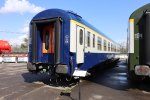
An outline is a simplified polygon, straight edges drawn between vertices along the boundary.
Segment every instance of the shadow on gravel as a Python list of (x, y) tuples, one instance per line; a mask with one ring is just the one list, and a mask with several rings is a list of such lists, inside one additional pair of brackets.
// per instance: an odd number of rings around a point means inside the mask
[(44, 74), (36, 74), (29, 72), (25, 73), (23, 73), (22, 76), (23, 77), (25, 82), (31, 83), (39, 81), (39, 82), (48, 83), (49, 77), (48, 75)]
[(110, 64), (108, 65), (109, 64), (104, 64), (98, 65), (93, 68), (91, 72), (92, 72), (92, 75), (90, 77), (86, 78), (86, 80), (102, 85), (108, 87), (119, 90), (125, 90), (125, 91), (129, 89), (137, 89), (146, 91), (150, 91), (150, 80), (144, 80), (141, 82), (135, 82), (128, 80), (127, 71), (127, 66), (125, 62), (126, 61), (122, 61), (122, 62)]
[(29, 72), (27, 73), (23, 73), (22, 76), (23, 77), (25, 82), (31, 83), (36, 82), (42, 82), (42, 83), (50, 86), (59, 87), (70, 87), (76, 85), (77, 81), (78, 80), (72, 80), (68, 82), (69, 81), (65, 81), (65, 79), (60, 77), (57, 77), (57, 79), (49, 77), (51, 76), (47, 74), (37, 74)]

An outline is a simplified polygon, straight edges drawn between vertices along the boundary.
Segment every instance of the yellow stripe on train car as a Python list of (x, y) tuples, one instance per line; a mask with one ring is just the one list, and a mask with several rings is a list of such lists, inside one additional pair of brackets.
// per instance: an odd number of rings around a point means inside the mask
[(134, 19), (130, 19), (129, 22), (134, 22)]
[(99, 33), (93, 30), (85, 25), (78, 22), (74, 20), (70, 20), (71, 22), (78, 25), (83, 27), (88, 30), (90, 30), (90, 33), (91, 31), (94, 35), (95, 33), (109, 42), (113, 43), (114, 42), (110, 40), (105, 37)]

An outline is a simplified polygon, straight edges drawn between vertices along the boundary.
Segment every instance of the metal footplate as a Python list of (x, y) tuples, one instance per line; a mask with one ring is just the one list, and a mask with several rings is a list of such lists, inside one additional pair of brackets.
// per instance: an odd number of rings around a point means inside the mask
[(88, 72), (83, 70), (76, 69), (73, 74), (74, 77), (86, 77), (88, 74)]

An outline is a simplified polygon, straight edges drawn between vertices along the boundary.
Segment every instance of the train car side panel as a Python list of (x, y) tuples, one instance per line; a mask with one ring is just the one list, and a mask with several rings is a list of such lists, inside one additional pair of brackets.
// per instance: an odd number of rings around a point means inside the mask
[[(131, 79), (136, 80), (143, 79), (147, 76), (150, 76), (150, 66), (149, 61), (150, 63), (149, 52), (149, 32), (148, 32), (150, 24), (149, 25), (149, 20), (146, 18), (148, 18), (147, 15), (150, 11), (150, 4), (147, 4), (133, 12), (130, 17), (129, 19), (131, 22), (134, 18), (134, 38), (129, 41), (133, 41), (134, 39), (134, 49), (132, 48), (134, 52), (129, 52), (128, 66), (129, 76)], [(132, 29), (129, 25), (129, 33), (130, 31), (129, 36), (130, 36), (129, 39), (131, 38), (132, 32), (131, 33)], [(129, 45), (133, 44), (131, 43), (133, 42), (129, 42), (130, 43)], [(130, 47), (129, 49), (131, 49)]]

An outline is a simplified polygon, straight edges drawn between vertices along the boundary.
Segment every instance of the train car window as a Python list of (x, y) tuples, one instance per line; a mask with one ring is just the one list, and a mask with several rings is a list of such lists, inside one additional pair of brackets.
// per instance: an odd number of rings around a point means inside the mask
[(102, 38), (98, 37), (97, 42), (98, 51), (99, 50), (103, 49), (102, 48)]
[(80, 35), (79, 40), (80, 38), (79, 42), (80, 40), (80, 45), (84, 44), (83, 43), (83, 31), (84, 30), (80, 29), (80, 33), (79, 37)]
[(93, 48), (95, 48), (95, 34), (93, 34)]
[(118, 47), (116, 45), (116, 53), (118, 51)]
[(118, 46), (118, 52), (120, 52), (120, 46)]
[(87, 40), (87, 44), (89, 48), (90, 46), (90, 32), (88, 32)]
[(114, 44), (114, 52), (116, 52), (116, 46)]
[(85, 47), (87, 47), (87, 32), (85, 32)]
[(116, 52), (119, 52), (119, 47), (117, 45), (117, 49)]
[(110, 51), (110, 42), (108, 42), (108, 51)]
[(111, 50), (113, 53), (113, 44), (111, 42)]
[(104, 51), (108, 50), (107, 49), (107, 42), (108, 41), (104, 40)]
[(49, 31), (46, 31), (45, 36), (45, 49), (48, 50), (49, 48), (49, 40), (50, 36), (49, 35)]

